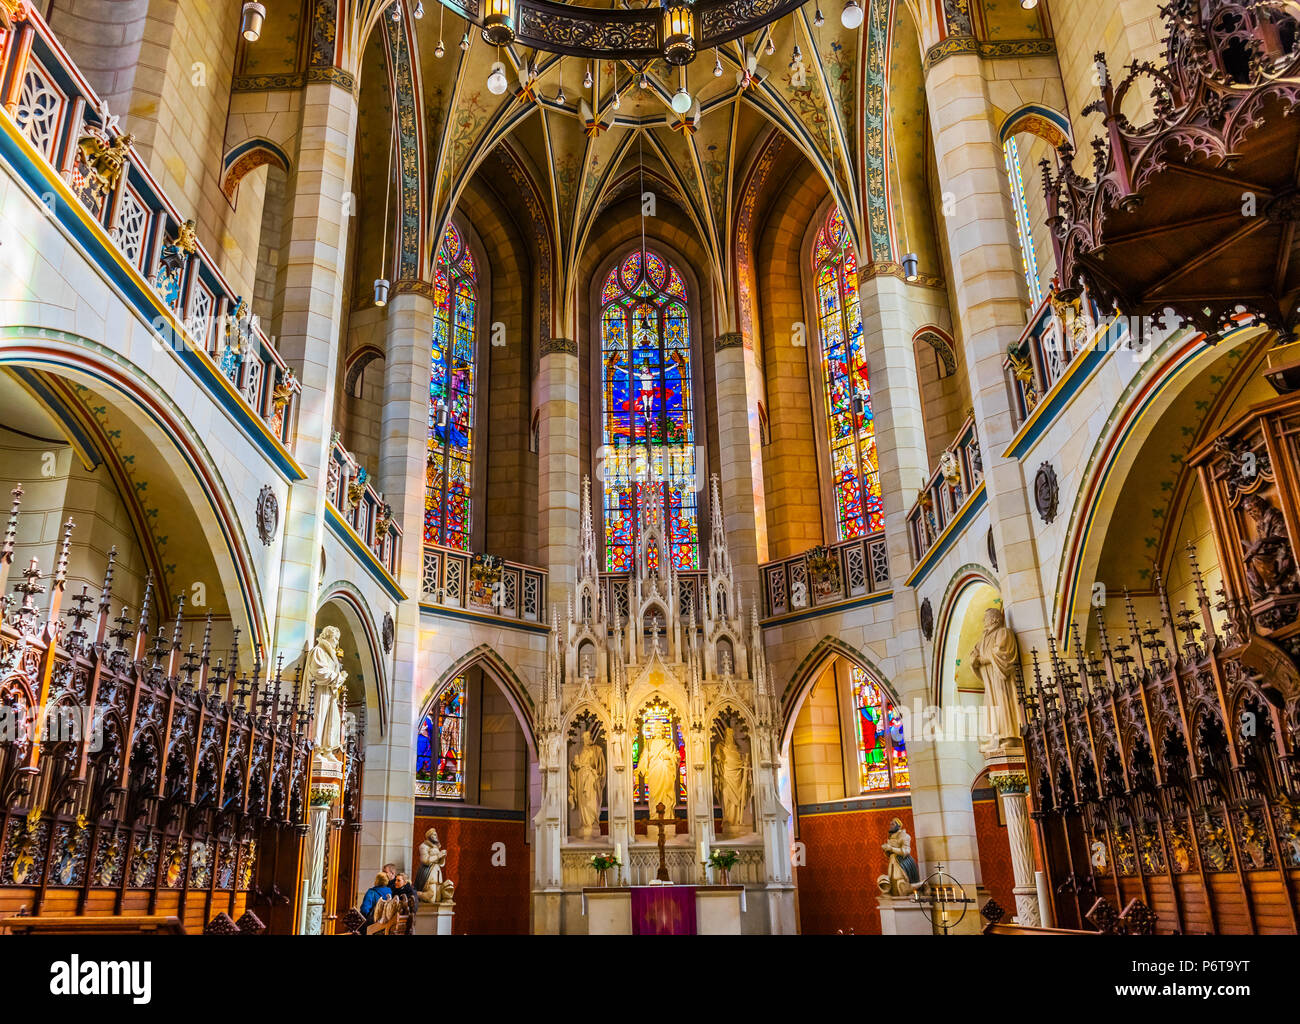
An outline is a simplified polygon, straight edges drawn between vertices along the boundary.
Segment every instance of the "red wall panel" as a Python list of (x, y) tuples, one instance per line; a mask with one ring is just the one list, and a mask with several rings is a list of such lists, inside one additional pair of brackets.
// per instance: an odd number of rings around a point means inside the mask
[[(448, 853), (444, 875), (456, 884), (453, 934), (528, 934), (530, 918), (530, 870), (532, 851), (525, 841), (526, 826), (524, 821), (461, 817), (417, 816), (415, 820), (415, 847), (412, 852), (413, 871), (419, 869), (418, 847), (429, 827), (437, 828), (440, 843)], [(504, 843), (505, 863), (499, 866), (493, 864), (495, 843)]]

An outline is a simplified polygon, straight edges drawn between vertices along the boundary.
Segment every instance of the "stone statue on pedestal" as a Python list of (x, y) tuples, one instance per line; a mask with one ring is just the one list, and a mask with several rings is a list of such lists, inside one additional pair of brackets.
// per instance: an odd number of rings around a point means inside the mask
[(671, 815), (677, 804), (677, 790), (679, 769), (678, 752), (671, 736), (671, 725), (660, 726), (650, 723), (646, 723), (646, 751), (640, 769), (644, 776), (647, 788), (648, 804), (652, 808), (662, 803)]
[(420, 866), (416, 875), (416, 888), (421, 902), (433, 904), (452, 902), (456, 885), (451, 881), (444, 879), (444, 869), (447, 853), (440, 845), (436, 829), (429, 828), (419, 848)]
[(736, 740), (734, 727), (728, 726), (714, 752), (714, 771), (722, 806), (722, 820), (724, 833), (735, 834), (743, 829), (745, 811), (749, 801), (751, 789), (751, 767), (749, 759), (741, 750)]
[(578, 810), (580, 825), (579, 834), (582, 839), (590, 839), (599, 834), (599, 821), (606, 780), (606, 761), (604, 751), (593, 741), (591, 728), (583, 729), (580, 747), (571, 764), (569, 774), (570, 783), (569, 806)]
[(878, 877), (877, 882), (881, 895), (908, 897), (920, 883), (919, 869), (911, 851), (911, 838), (899, 818), (895, 817), (890, 823), (888, 839), (881, 846), (888, 855), (887, 872)]
[(339, 659), (342, 653), (339, 630), (333, 626), (326, 626), (320, 632), (307, 660), (306, 677), (315, 699), (314, 738), (316, 754), (322, 762), (339, 762), (338, 754), (343, 750), (342, 723), (339, 696), (348, 673), (341, 668)]
[(1019, 659), (1019, 648), (1015, 634), (1005, 623), (1004, 611), (995, 605), (985, 610), (983, 635), (971, 652), (971, 667), (984, 686), (986, 704), (989, 708), (991, 732), (983, 748), (986, 752), (999, 749), (1007, 738), (1018, 740), (1020, 735), (1013, 682)]

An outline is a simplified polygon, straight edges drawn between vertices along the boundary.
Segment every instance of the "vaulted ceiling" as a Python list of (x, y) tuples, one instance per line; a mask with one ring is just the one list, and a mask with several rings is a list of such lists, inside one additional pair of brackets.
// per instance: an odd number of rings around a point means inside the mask
[[(419, 20), (404, 2), (400, 20), (392, 19), (393, 3), (359, 0), (352, 38), (365, 40), (357, 59), (361, 81), (362, 182), (366, 190), (385, 180), (390, 158), (399, 169), (401, 216), (393, 216), (396, 277), (426, 277), (433, 246), (471, 179), (481, 173), (528, 211), (537, 243), (549, 251), (556, 328), (562, 333), (576, 314), (578, 256), (610, 202), (633, 190), (651, 192), (685, 211), (709, 256), (710, 266), (696, 268), (716, 294), (724, 329), (735, 329), (734, 289), (728, 279), (747, 212), (743, 194), (749, 169), (774, 132), (784, 135), (821, 176), (853, 227), (862, 262), (896, 260), (894, 208), (885, 171), (890, 153), (888, 79), (899, 58), (890, 54), (890, 0), (867, 0), (863, 26), (851, 30), (841, 26), (839, 0), (826, 0), (821, 26), (815, 0), (753, 34), (701, 53), (681, 71), (664, 60), (593, 60), (533, 50), (516, 44), (497, 49), (452, 8), (429, 2)], [(909, 96), (909, 152), (917, 148), (924, 122), (914, 116), (920, 99)], [(670, 100), (683, 81), (693, 103), (684, 114), (674, 112)], [(494, 96), (486, 82), (499, 60), (508, 88)], [(909, 93), (919, 89), (919, 47), (907, 26), (918, 74), (909, 76)], [(388, 122), (397, 126), (398, 146), (390, 155)], [(387, 79), (379, 96), (378, 74)]]

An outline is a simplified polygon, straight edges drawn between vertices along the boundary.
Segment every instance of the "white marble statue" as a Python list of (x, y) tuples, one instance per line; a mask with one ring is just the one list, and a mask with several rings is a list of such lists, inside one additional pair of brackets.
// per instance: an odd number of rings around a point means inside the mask
[(985, 751), (997, 750), (1008, 739), (1018, 740), (1020, 735), (1014, 688), (1014, 679), (1019, 660), (1019, 649), (1015, 634), (1005, 623), (1003, 609), (994, 605), (985, 611), (983, 634), (971, 652), (970, 666), (984, 686), (986, 705), (989, 709), (991, 733), (983, 747)]
[(314, 694), (315, 703), (314, 740), (317, 754), (322, 761), (338, 761), (343, 747), (340, 695), (348, 673), (342, 669), (339, 660), (342, 653), (339, 630), (333, 626), (326, 626), (320, 632), (307, 660), (307, 681)]
[(749, 759), (737, 743), (734, 727), (728, 726), (721, 741), (717, 745), (714, 752), (714, 767), (715, 777), (721, 800), (723, 829), (725, 834), (734, 834), (743, 830), (745, 812), (749, 801), (751, 788), (751, 767)]
[(671, 734), (672, 730), (671, 724), (646, 723), (646, 747), (644, 757), (639, 768), (645, 779), (648, 795), (648, 804), (652, 817), (659, 802), (664, 805), (666, 815), (672, 816), (677, 803), (677, 789), (679, 769), (678, 751)]
[(435, 828), (429, 828), (419, 848), (420, 864), (414, 884), (421, 902), (433, 904), (452, 902), (455, 888), (453, 881), (444, 879), (444, 868), (448, 853), (441, 847)]
[(570, 765), (569, 778), (570, 783), (569, 806), (577, 809), (579, 817), (579, 836), (584, 839), (590, 839), (599, 834), (599, 822), (606, 781), (606, 761), (604, 751), (594, 742), (590, 727), (582, 731), (581, 744)]

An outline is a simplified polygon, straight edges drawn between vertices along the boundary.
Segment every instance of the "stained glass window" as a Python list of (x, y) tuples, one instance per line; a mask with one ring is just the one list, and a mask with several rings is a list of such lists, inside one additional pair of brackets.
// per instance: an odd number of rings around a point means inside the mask
[(698, 525), (690, 329), (684, 281), (679, 271), (657, 253), (634, 251), (611, 270), (601, 289), (601, 357), (605, 567), (610, 573), (631, 571), (640, 523), (653, 499), (663, 502), (673, 565), (678, 570), (699, 569)]
[(656, 734), (663, 735), (670, 730), (677, 746), (678, 768), (677, 807), (684, 807), (686, 800), (686, 748), (681, 727), (670, 706), (660, 698), (656, 698), (647, 705), (640, 715), (640, 725), (632, 740), (632, 756), (634, 791), (634, 802), (639, 806), (648, 807), (648, 787), (643, 770), (639, 770), (641, 755), (646, 745), (646, 736)]
[(1011, 188), (1011, 195), (1018, 239), (1021, 251), (1023, 269), (1032, 303), (1036, 305), (1043, 299), (1036, 253), (1026, 200), (1020, 159), (1014, 135), (1004, 143), (1004, 157)]
[(417, 739), (416, 776), (416, 795), (438, 799), (464, 799), (465, 774), (464, 757), (465, 710), (465, 675), (453, 679), (437, 696), (422, 720)]
[(902, 719), (896, 707), (886, 699), (881, 689), (866, 671), (856, 666), (850, 666), (850, 685), (854, 705), (861, 792), (870, 792), (909, 788), (909, 773)]
[(434, 323), (432, 344), (424, 541), (468, 551), (470, 544), (471, 465), (474, 425), (477, 275), (473, 256), (456, 228), (449, 224), (439, 247), (434, 270)]
[(883, 506), (880, 494), (880, 478), (856, 268), (856, 258), (838, 208), (833, 206), (813, 242), (813, 266), (821, 343), (833, 493), (839, 540), (855, 537), (883, 529)]

